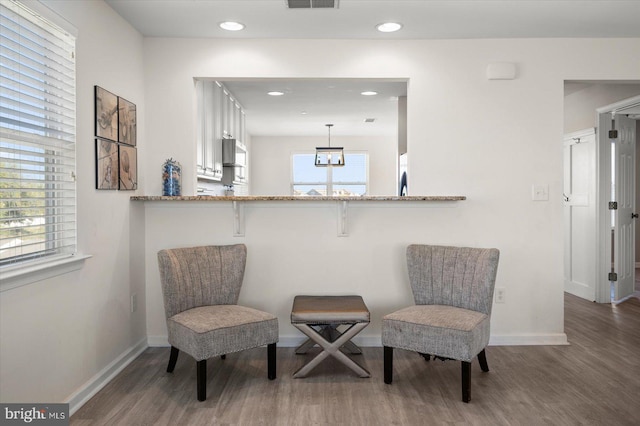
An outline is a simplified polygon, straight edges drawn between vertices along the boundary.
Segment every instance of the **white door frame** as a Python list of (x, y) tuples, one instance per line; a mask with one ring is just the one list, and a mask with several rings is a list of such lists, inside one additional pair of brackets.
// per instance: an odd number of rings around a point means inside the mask
[[(596, 273), (596, 303), (611, 303), (611, 284), (607, 277), (611, 267), (611, 228), (610, 211), (608, 207), (611, 190), (611, 151), (610, 140), (599, 137), (601, 131), (598, 131), (596, 141), (597, 145), (596, 154), (597, 179), (596, 194), (596, 219), (597, 229), (596, 242), (597, 246)], [(600, 119), (601, 114), (609, 114), (635, 105), (640, 104), (640, 95), (602, 107), (596, 109), (596, 122), (601, 128)]]
[[(596, 188), (596, 129), (593, 127), (564, 135), (564, 180), (563, 184), (564, 245), (564, 290), (569, 293), (591, 301), (596, 301), (596, 277), (594, 260), (597, 256), (597, 250), (595, 234), (596, 225), (596, 204), (595, 200)], [(577, 160), (574, 156), (575, 150), (579, 150)]]

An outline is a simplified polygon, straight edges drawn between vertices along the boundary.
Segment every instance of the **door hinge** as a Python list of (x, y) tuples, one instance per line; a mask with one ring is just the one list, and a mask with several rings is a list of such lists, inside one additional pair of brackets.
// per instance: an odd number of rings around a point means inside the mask
[(608, 280), (611, 281), (617, 281), (617, 273), (613, 272), (610, 272), (608, 275)]
[(618, 132), (615, 128), (615, 112), (612, 112), (611, 129), (608, 133), (609, 139), (617, 139), (618, 137)]
[(617, 210), (618, 208), (618, 203), (614, 201), (612, 201), (608, 203), (608, 209), (611, 210)]

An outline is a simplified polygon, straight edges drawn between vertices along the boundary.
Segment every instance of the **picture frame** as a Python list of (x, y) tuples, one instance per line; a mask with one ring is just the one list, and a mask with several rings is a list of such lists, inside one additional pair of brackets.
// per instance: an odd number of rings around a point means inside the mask
[(95, 88), (95, 136), (101, 138), (106, 139), (114, 142), (118, 142), (118, 97), (110, 92), (96, 85)]
[(135, 147), (124, 144), (118, 145), (119, 157), (119, 179), (118, 190), (137, 190), (137, 150)]
[(101, 190), (117, 190), (119, 187), (119, 172), (119, 152), (117, 143), (101, 139), (95, 139), (96, 153), (96, 189)]
[(133, 146), (136, 146), (137, 122), (136, 109), (136, 105), (121, 97), (118, 97), (118, 142)]

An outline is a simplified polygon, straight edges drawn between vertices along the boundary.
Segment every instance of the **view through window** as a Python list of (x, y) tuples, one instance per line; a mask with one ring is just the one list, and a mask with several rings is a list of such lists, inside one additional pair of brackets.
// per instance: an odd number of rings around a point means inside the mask
[(54, 255), (72, 255), (76, 250), (75, 163), (75, 37), (15, 1), (3, 1), (0, 5), (0, 100), (2, 105), (0, 116), (0, 267), (30, 260), (40, 259)]
[(341, 167), (318, 167), (314, 166), (315, 153), (300, 153), (292, 155), (292, 173), (291, 190), (293, 195), (300, 196), (363, 196), (368, 194), (368, 153), (345, 153), (345, 165)]

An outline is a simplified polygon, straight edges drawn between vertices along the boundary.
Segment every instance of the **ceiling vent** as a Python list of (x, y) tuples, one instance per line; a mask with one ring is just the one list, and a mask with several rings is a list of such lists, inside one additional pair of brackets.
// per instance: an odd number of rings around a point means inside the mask
[(375, 118), (365, 118), (364, 121), (366, 123), (373, 123), (375, 120)]
[(286, 0), (287, 7), (291, 9), (305, 9), (328, 8), (338, 8), (338, 0)]

